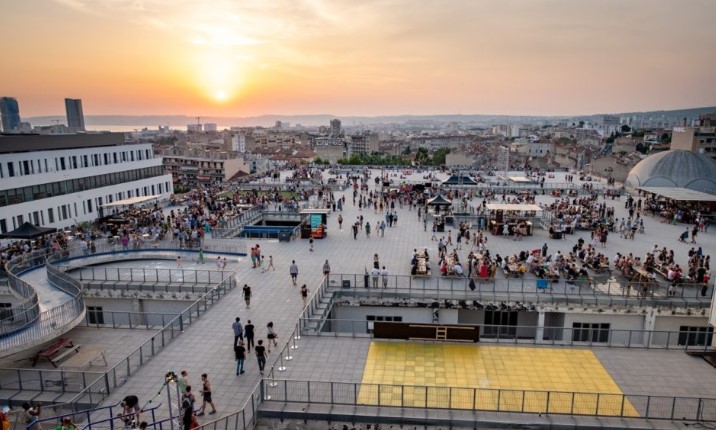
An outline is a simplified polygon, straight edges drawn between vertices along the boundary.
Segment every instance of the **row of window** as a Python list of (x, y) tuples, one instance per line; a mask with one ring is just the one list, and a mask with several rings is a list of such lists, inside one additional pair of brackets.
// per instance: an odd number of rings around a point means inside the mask
[[(158, 184), (145, 186), (141, 188), (136, 188), (106, 196), (83, 200), (81, 210), (77, 202), (49, 208), (32, 212), (26, 215), (20, 215), (10, 218), (12, 225), (11, 227), (6, 218), (0, 219), (0, 233), (6, 233), (10, 229), (14, 229), (19, 227), (26, 221), (30, 222), (38, 226), (43, 226), (70, 219), (74, 220), (83, 215), (93, 214), (96, 211), (100, 213), (96, 217), (103, 216), (101, 209), (104, 202), (111, 203), (116, 200), (135, 197), (162, 194), (171, 192), (171, 186), (170, 182), (163, 182)], [(88, 219), (84, 215), (81, 219)], [(70, 225), (75, 223), (71, 221)]]
[(50, 172), (55, 172), (82, 168), (102, 166), (136, 161), (153, 158), (153, 152), (149, 149), (144, 149), (97, 154), (79, 155), (32, 160), (12, 161), (4, 163), (0, 163), (0, 178), (6, 177), (25, 176)]
[(160, 176), (164, 174), (161, 166), (150, 167), (92, 176), (83, 178), (55, 182), (0, 191), (0, 207), (27, 202), (98, 188), (115, 185)]

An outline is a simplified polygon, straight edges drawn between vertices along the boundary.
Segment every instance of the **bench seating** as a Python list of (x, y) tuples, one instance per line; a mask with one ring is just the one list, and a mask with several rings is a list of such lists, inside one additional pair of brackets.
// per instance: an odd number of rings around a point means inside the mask
[[(64, 357), (74, 350), (79, 351), (79, 345), (74, 345), (72, 339), (65, 337), (61, 337), (44, 349), (37, 353), (33, 361), (33, 367), (37, 364), (38, 360), (43, 357), (47, 359), (52, 363), (54, 367), (57, 367), (56, 361)], [(69, 350), (64, 352), (58, 356), (53, 358), (54, 355), (64, 348), (69, 348)]]
[(91, 365), (92, 362), (100, 358), (101, 358), (106, 367), (107, 363), (105, 355), (105, 349), (97, 345), (89, 345), (80, 349), (80, 350), (77, 354), (60, 364), (60, 368), (73, 369), (79, 369), (81, 370)]

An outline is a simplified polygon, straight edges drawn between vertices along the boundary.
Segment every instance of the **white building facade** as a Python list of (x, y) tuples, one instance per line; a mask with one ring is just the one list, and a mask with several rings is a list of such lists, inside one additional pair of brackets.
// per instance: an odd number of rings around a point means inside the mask
[(0, 136), (0, 233), (11, 231), (26, 222), (45, 227), (65, 228), (108, 215), (103, 209), (103, 205), (129, 198), (155, 196), (159, 200), (166, 199), (173, 193), (172, 176), (164, 173), (161, 158), (155, 158), (151, 143), (126, 143), (122, 133), (106, 133), (48, 136), (26, 135)]

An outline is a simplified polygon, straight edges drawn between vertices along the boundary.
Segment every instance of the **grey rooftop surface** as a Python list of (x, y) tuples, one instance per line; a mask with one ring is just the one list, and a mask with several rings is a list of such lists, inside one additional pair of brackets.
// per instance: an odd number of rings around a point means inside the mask
[[(303, 307), (298, 287), (305, 283), (314, 295), (323, 278), (322, 270), (325, 260), (329, 261), (332, 274), (360, 274), (372, 267), (373, 255), (377, 253), (391, 275), (409, 275), (411, 257), (415, 248), (426, 248), (437, 257), (437, 241), (431, 241), (430, 227), (426, 233), (414, 209), (396, 207), (399, 217), (396, 227), (386, 228), (385, 237), (378, 237), (375, 227), (369, 239), (362, 231), (354, 241), (349, 225), (360, 215), (373, 225), (385, 217), (369, 209), (359, 210), (352, 202), (352, 189), (334, 193), (336, 197), (347, 196), (343, 211), (343, 229), (338, 229), (337, 212), (329, 215), (327, 238), (315, 241), (313, 252), (309, 251), (308, 241), (299, 239), (286, 243), (270, 240), (206, 239), (212, 241), (247, 242), (246, 249), (258, 242), (265, 257), (273, 256), (275, 271), (265, 272), (260, 268), (252, 268), (250, 258), (244, 258), (230, 269), (236, 270), (237, 286), (190, 326), (164, 350), (138, 370), (121, 388), (110, 394), (104, 403), (113, 404), (130, 394), (137, 395), (143, 403), (155, 397), (168, 370), (187, 370), (195, 393), (200, 389), (202, 373), (208, 373), (218, 414), (199, 418), (204, 422), (235, 412), (249, 396), (261, 378), (253, 351), (247, 357), (245, 374), (236, 376), (231, 325), (237, 316), (244, 324), (250, 319), (256, 327), (256, 339), (266, 339), (266, 324), (272, 320), (278, 333), (279, 347), (271, 350), (267, 367), (278, 359), (278, 352), (289, 341)], [(630, 394), (636, 393), (716, 397), (716, 371), (701, 360), (686, 356), (682, 351), (636, 351), (603, 348), (593, 350), (624, 392)], [(300, 340), (286, 371), (275, 377), (353, 382), (360, 382), (369, 344), (367, 339), (304, 337)], [(685, 226), (664, 224), (657, 219), (646, 215), (644, 219), (646, 234), (638, 234), (635, 240), (620, 239), (618, 234), (610, 234), (606, 249), (597, 249), (612, 258), (618, 251), (643, 257), (655, 244), (675, 249), (677, 262), (684, 267), (691, 244), (676, 241)], [(488, 248), (492, 254), (510, 255), (548, 245), (550, 253), (568, 254), (580, 236), (589, 244), (590, 232), (580, 231), (561, 240), (550, 240), (546, 231), (535, 226), (533, 235), (520, 241), (489, 235)], [(122, 339), (126, 330), (78, 328), (77, 333), (83, 336), (93, 332), (91, 336), (115, 346), (124, 345), (128, 354), (132, 343)], [(706, 256), (716, 250), (714, 231), (697, 236)], [(618, 218), (627, 217), (623, 200), (604, 200), (608, 206), (614, 206)], [(250, 309), (246, 309), (241, 290), (244, 284), (251, 285), (253, 292)], [(299, 269), (298, 286), (292, 286), (288, 268), (294, 259)], [(458, 253), (464, 261), (472, 247), (464, 245)], [(538, 195), (538, 202), (551, 203), (556, 198)], [(372, 178), (368, 183), (372, 191), (376, 187)], [(565, 182), (558, 172), (555, 182)], [(613, 270), (614, 280), (624, 280)], [(142, 267), (141, 261), (126, 264)], [(424, 174), (415, 174), (413, 179), (421, 179)], [(474, 204), (480, 203), (482, 198), (475, 198)]]

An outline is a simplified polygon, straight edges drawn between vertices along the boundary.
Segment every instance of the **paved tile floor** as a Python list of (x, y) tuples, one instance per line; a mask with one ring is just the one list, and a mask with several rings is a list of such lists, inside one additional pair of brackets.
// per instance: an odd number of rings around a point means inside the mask
[[(236, 376), (232, 345), (233, 338), (231, 324), (237, 315), (244, 323), (251, 319), (256, 326), (257, 338), (265, 338), (267, 322), (274, 321), (281, 344), (285, 344), (296, 325), (296, 319), (302, 308), (298, 287), (292, 286), (289, 275), (290, 260), (295, 260), (299, 268), (299, 285), (306, 283), (313, 294), (322, 278), (322, 269), (325, 259), (329, 260), (333, 273), (361, 273), (372, 265), (374, 253), (378, 253), (381, 263), (393, 274), (409, 274), (409, 262), (414, 248), (426, 247), (433, 255), (437, 255), (437, 243), (431, 240), (431, 233), (424, 231), (415, 211), (396, 207), (399, 217), (398, 226), (386, 229), (385, 237), (367, 237), (362, 233), (355, 241), (347, 226), (361, 214), (373, 224), (384, 216), (369, 210), (359, 211), (358, 207), (352, 205), (350, 190), (335, 193), (337, 197), (346, 195), (343, 230), (338, 228), (337, 214), (331, 212), (328, 223), (328, 238), (315, 242), (315, 252), (309, 252), (308, 241), (299, 239), (285, 244), (274, 240), (250, 241), (260, 244), (265, 256), (273, 255), (276, 271), (263, 273), (261, 269), (251, 268), (250, 260), (246, 259), (238, 263), (237, 274), (240, 286), (246, 283), (252, 286), (254, 294), (250, 309), (246, 309), (239, 287), (232, 291), (159, 355), (144, 366), (120, 389), (111, 394), (107, 402), (115, 402), (130, 394), (137, 394), (143, 402), (155, 397), (167, 370), (189, 370), (191, 384), (198, 388), (201, 373), (208, 373), (219, 414), (201, 418), (204, 422), (235, 411), (254, 389), (260, 377), (254, 356), (249, 355), (244, 376)], [(361, 381), (368, 349), (367, 341), (359, 339), (303, 338), (285, 374), (299, 380), (309, 376), (337, 380)], [(687, 251), (692, 245), (675, 241), (685, 227), (661, 223), (649, 216), (645, 220), (646, 234), (632, 241), (610, 235), (605, 251), (611, 258), (617, 251), (642, 255), (657, 244), (675, 249), (678, 263), (685, 265)], [(579, 232), (562, 240), (548, 239), (545, 231), (535, 228), (535, 235), (520, 241), (490, 236), (488, 246), (493, 254), (510, 255), (524, 249), (531, 250), (548, 243), (550, 253), (568, 253), (579, 236), (589, 240), (589, 232)], [(702, 377), (692, 389), (702, 395), (716, 396), (716, 384), (702, 361), (689, 359), (688, 365), (682, 360), (683, 352), (637, 351), (650, 358), (648, 363), (659, 362), (666, 357), (670, 363), (686, 366), (684, 372), (667, 365), (658, 366), (664, 376), (689, 374), (695, 368)], [(631, 354), (631, 351), (601, 349), (593, 351), (624, 392), (637, 391), (639, 380), (615, 372), (619, 366), (605, 360), (612, 355)], [(714, 254), (716, 242), (713, 231), (699, 235), (699, 243), (707, 254)], [(607, 206), (614, 206), (618, 217), (625, 217), (624, 201), (606, 200)], [(671, 383), (686, 388), (687, 383), (670, 380), (665, 389), (680, 392)], [(650, 388), (659, 382), (652, 378), (642, 378), (642, 386)], [(548, 196), (539, 196), (538, 201), (546, 203), (556, 200)], [(470, 248), (464, 246), (458, 253), (465, 259)], [(278, 359), (278, 353), (273, 349), (268, 364)], [(629, 355), (626, 360), (634, 360), (638, 368), (641, 364)], [(243, 240), (231, 239), (229, 243), (236, 244)], [(374, 181), (368, 181), (372, 190)], [(311, 368), (319, 374), (310, 373)]]

